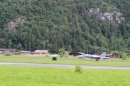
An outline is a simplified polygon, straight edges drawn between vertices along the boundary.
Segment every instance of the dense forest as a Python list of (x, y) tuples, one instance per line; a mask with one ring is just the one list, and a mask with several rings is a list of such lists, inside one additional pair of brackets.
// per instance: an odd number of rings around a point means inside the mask
[[(129, 52), (130, 46), (130, 0), (1, 0), (0, 3), (0, 48), (15, 48), (19, 50), (28, 50), (33, 51), (37, 49), (47, 49), (51, 51), (52, 52), (57, 52), (60, 50), (59, 49), (63, 48), (67, 51), (79, 51), (86, 52), (90, 53), (98, 50), (100, 51), (104, 51), (108, 52), (113, 51), (125, 52)], [(118, 24), (107, 21), (104, 21), (96, 17), (96, 15), (90, 15), (88, 11), (92, 8), (99, 8), (101, 13), (112, 12), (116, 12), (114, 11), (120, 12), (122, 17), (124, 17), (124, 20), (120, 23)]]

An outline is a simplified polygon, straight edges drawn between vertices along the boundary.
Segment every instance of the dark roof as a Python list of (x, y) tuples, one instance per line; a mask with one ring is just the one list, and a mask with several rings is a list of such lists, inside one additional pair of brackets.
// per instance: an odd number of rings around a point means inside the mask
[(82, 52), (72, 52), (68, 54), (71, 55), (76, 55), (74, 54), (78, 55), (77, 54), (79, 55), (86, 54)]

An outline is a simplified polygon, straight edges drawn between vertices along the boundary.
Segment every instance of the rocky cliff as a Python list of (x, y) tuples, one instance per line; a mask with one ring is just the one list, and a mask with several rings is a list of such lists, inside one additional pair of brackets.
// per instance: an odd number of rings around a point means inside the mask
[(105, 21), (115, 24), (119, 24), (123, 22), (125, 19), (126, 18), (124, 18), (122, 13), (116, 11), (110, 12), (104, 12), (104, 13), (99, 10), (101, 9), (97, 8), (91, 8), (91, 10), (90, 8), (88, 12), (90, 16), (95, 15), (96, 15), (97, 18), (102, 20)]

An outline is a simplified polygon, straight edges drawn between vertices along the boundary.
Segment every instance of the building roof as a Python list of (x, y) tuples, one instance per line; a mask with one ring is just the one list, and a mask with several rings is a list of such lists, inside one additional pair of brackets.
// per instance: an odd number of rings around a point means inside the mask
[(30, 53), (32, 51), (20, 51), (20, 53)]
[(75, 56), (84, 54), (86, 53), (80, 52), (72, 52), (68, 54), (71, 55)]
[(42, 54), (42, 52), (31, 52), (31, 54)]
[(33, 52), (40, 52), (45, 53), (49, 51), (47, 50), (37, 50)]

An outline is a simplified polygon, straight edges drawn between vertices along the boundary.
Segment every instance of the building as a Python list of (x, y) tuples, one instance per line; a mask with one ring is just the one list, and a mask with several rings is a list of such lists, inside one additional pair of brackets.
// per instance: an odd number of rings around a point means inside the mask
[(0, 52), (10, 52), (13, 53), (18, 51), (15, 49), (10, 49), (0, 48)]
[(45, 55), (50, 54), (49, 51), (50, 50), (48, 50), (37, 50), (31, 53), (32, 54), (47, 54)]
[(27, 55), (31, 53), (31, 51), (20, 51), (20, 55)]
[[(112, 53), (104, 55), (107, 57), (114, 58), (119, 58), (119, 54), (117, 53)], [(100, 55), (102, 53), (98, 51), (93, 53), (95, 54), (93, 55)]]
[(119, 54), (117, 53), (113, 53), (111, 57), (112, 58), (119, 58)]

